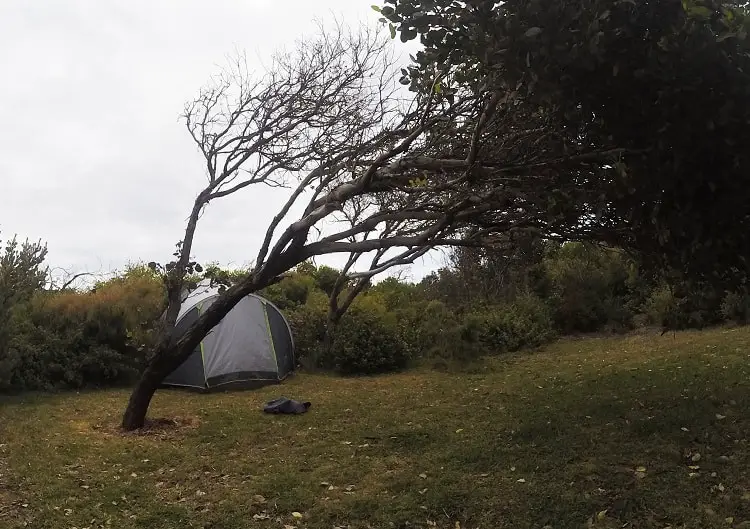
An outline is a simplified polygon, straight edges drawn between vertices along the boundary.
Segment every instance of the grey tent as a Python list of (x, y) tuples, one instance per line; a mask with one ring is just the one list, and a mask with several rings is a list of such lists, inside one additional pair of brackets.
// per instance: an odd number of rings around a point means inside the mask
[[(166, 377), (162, 385), (166, 387), (184, 387), (205, 391), (240, 388), (251, 388), (280, 382), (293, 372), (295, 364), (292, 333), (288, 323), (278, 308), (262, 297), (251, 294), (241, 300), (203, 340), (192, 354), (174, 371)], [(204, 282), (184, 298), (178, 316), (175, 332), (183, 332), (218, 298), (219, 290)]]

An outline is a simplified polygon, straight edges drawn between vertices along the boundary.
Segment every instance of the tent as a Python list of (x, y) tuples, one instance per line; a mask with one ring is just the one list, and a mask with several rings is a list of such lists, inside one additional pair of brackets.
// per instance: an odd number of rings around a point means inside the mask
[[(262, 297), (251, 294), (241, 300), (204, 339), (192, 354), (178, 368), (165, 378), (162, 385), (166, 387), (181, 387), (207, 391), (227, 389), (252, 388), (280, 382), (293, 372), (295, 366), (294, 345), (290, 326), (278, 308)], [(184, 297), (178, 316), (175, 332), (184, 332), (218, 297), (219, 289), (203, 281), (199, 286)]]

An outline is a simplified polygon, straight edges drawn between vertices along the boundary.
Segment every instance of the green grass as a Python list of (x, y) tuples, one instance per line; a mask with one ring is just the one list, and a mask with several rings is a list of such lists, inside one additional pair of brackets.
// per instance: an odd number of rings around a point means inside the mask
[[(0, 527), (150, 529), (165, 528), (404, 527), (519, 528), (566, 527), (709, 528), (743, 527), (750, 518), (750, 415), (750, 328), (664, 335), (645, 334), (620, 338), (566, 340), (540, 351), (491, 359), (461, 375), (421, 370), (395, 375), (354, 380), (301, 374), (283, 385), (257, 391), (202, 396), (171, 391), (158, 393), (150, 416), (174, 419), (179, 424), (136, 435), (122, 435), (115, 429), (128, 393), (112, 391), (16, 398), (0, 401)], [(280, 395), (312, 400), (311, 412), (302, 416), (265, 416), (260, 410), (263, 402)]]

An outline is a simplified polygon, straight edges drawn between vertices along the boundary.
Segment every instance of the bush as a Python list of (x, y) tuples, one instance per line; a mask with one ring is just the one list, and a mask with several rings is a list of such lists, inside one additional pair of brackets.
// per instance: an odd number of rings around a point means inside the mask
[(649, 323), (676, 330), (695, 328), (699, 329), (711, 325), (717, 324), (726, 319), (724, 315), (725, 311), (739, 316), (741, 300), (730, 296), (722, 298), (716, 291), (708, 287), (703, 287), (682, 283), (671, 285), (662, 285), (655, 289), (644, 305), (644, 311), (648, 316)]
[(730, 321), (740, 324), (746, 324), (750, 322), (750, 297), (747, 293), (729, 292), (724, 297), (721, 304), (721, 312), (724, 319)]
[(316, 368), (322, 352), (323, 341), (325, 336), (328, 310), (328, 298), (321, 292), (313, 292), (308, 298), (306, 303), (285, 313), (293, 333), (297, 360), (304, 366), (308, 368)]
[(454, 333), (460, 323), (455, 310), (451, 310), (442, 301), (425, 301), (403, 305), (397, 308), (393, 312), (399, 331), (401, 339), (407, 348), (411, 357), (442, 357), (451, 356), (451, 351), (447, 351), (446, 345), (453, 343), (458, 343)]
[(164, 308), (164, 294), (161, 282), (148, 271), (135, 266), (122, 276), (99, 284), (90, 292), (38, 292), (26, 303), (15, 308), (11, 319), (12, 335), (8, 349), (11, 367), (0, 382), (0, 390), (9, 391), (112, 386), (131, 382), (144, 366), (147, 354), (154, 342), (154, 325)]
[(10, 348), (16, 332), (14, 322), (15, 316), (20, 308), (24, 306), (36, 293), (42, 290), (46, 282), (47, 270), (43, 265), (47, 252), (46, 246), (39, 243), (31, 243), (27, 241), (20, 243), (15, 237), (6, 242), (4, 250), (0, 252), (0, 390), (10, 387), (13, 378), (20, 365), (20, 359), (17, 351)]
[(281, 310), (294, 310), (300, 307), (306, 303), (311, 293), (315, 291), (315, 280), (312, 276), (296, 272), (294, 272), (281, 281), (262, 290), (259, 294), (273, 303)]
[(554, 329), (549, 309), (539, 299), (532, 296), (524, 296), (519, 298), (514, 302), (506, 305), (489, 307), (481, 311), (469, 315), (464, 324), (462, 340), (471, 342), (475, 341), (479, 343), (491, 353), (515, 351), (525, 347), (532, 347), (540, 345), (550, 340), (554, 335)]
[(406, 367), (410, 359), (407, 346), (401, 338), (395, 317), (373, 303), (369, 303), (366, 296), (363, 302), (355, 303), (343, 317), (336, 330), (331, 350), (324, 352), (320, 359), (321, 367), (332, 369), (343, 374), (373, 374), (395, 371)]
[(614, 328), (626, 329), (632, 326), (632, 314), (627, 305), (634, 292), (634, 267), (619, 252), (577, 243), (569, 243), (551, 253), (545, 260), (543, 273), (546, 277), (540, 282), (544, 286), (557, 328), (564, 333), (597, 331), (608, 325)]

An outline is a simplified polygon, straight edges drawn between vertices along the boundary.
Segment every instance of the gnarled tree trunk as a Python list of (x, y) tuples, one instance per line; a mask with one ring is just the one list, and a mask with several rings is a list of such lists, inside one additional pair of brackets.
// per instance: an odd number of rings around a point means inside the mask
[(126, 431), (130, 431), (138, 429), (144, 426), (147, 413), (152, 399), (159, 386), (166, 375), (162, 375), (151, 364), (145, 370), (132, 392), (122, 419), (121, 427)]

